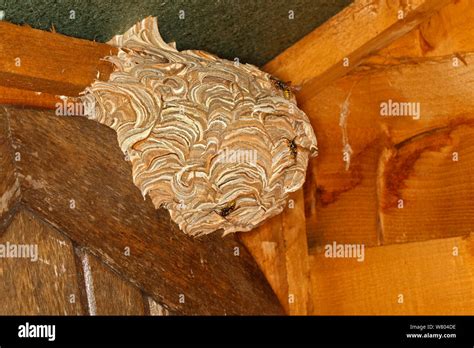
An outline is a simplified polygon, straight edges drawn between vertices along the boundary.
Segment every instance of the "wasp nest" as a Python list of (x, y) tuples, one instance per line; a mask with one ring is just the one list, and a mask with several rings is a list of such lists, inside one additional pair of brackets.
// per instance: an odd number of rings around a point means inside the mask
[(96, 103), (88, 117), (116, 130), (121, 149), (130, 158), (134, 182), (144, 195), (149, 194), (156, 208), (163, 207), (169, 210), (171, 217), (186, 234), (197, 236), (221, 230), (225, 233), (251, 230), (266, 219), (280, 213), (286, 204), (288, 194), (302, 187), (309, 156), (317, 155), (316, 138), (307, 117), (296, 105), (295, 99), (287, 85), (254, 66), (225, 60), (206, 52), (196, 50), (178, 51), (174, 44), (165, 43), (159, 33), (156, 18), (150, 17), (135, 25), (123, 35), (116, 36), (108, 43), (119, 48), (119, 55), (107, 58), (116, 66), (108, 82), (96, 81), (87, 89), (83, 99), (85, 103)]

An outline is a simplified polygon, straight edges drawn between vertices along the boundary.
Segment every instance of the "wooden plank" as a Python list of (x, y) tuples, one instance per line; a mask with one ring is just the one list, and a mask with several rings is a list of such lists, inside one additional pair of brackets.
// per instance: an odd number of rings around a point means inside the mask
[(149, 307), (149, 314), (152, 316), (169, 316), (170, 314), (168, 310), (164, 307), (158, 303), (152, 298), (151, 297), (147, 297), (147, 299)]
[(15, 155), (11, 146), (11, 139), (8, 119), (5, 117), (0, 117), (0, 232), (4, 231), (9, 224), (16, 211), (15, 207), (18, 205), (20, 198), (20, 186), (16, 174), (14, 161)]
[(80, 299), (79, 288), (74, 259), (74, 251), (71, 242), (50, 226), (41, 221), (31, 213), (21, 210), (16, 215), (5, 233), (0, 236), (0, 245), (12, 251), (21, 247), (23, 251), (20, 255), (29, 257), (4, 257), (0, 258), (0, 314), (5, 315), (77, 315), (84, 314)]
[(294, 315), (304, 315), (309, 313), (311, 309), (311, 299), (309, 278), (308, 251), (304, 211), (304, 202), (303, 189), (290, 195), (287, 208), (279, 215), (272, 218), (261, 226), (252, 231), (239, 234), (240, 238), (252, 254), (280, 300), (287, 313)]
[(64, 36), (56, 33), (47, 32), (0, 21), (0, 79), (2, 87), (7, 87), (47, 93), (54, 95), (76, 96), (96, 78), (107, 79), (112, 70), (112, 65), (102, 60), (105, 56), (117, 53), (116, 49), (108, 45)]
[[(440, 173), (447, 168), (435, 163), (416, 166), (416, 174), (412, 169), (418, 159), (424, 156), (421, 152), (434, 150), (429, 146), (424, 146), (420, 135), (444, 129), (449, 134), (457, 128), (470, 125), (474, 119), (474, 100), (470, 97), (474, 86), (474, 53), (465, 53), (463, 58), (468, 65), (453, 66), (452, 56), (425, 58), (413, 58), (394, 65), (365, 65), (330, 86), (313, 98), (302, 102), (302, 107), (310, 117), (318, 138), (320, 153), (317, 161), (310, 162), (309, 179), (305, 186), (305, 200), (310, 248), (315, 248), (333, 240), (341, 242), (357, 242), (372, 246), (384, 243), (446, 237), (465, 234), (472, 226), (469, 221), (472, 215), (472, 206), (465, 201), (463, 192), (470, 193), (470, 173), (465, 166), (462, 176), (444, 177), (445, 183), (437, 182), (437, 201), (429, 201), (431, 187), (423, 186), (422, 180), (435, 169)], [(440, 227), (422, 232), (416, 226), (416, 216), (411, 215), (411, 225), (404, 225), (399, 211), (393, 210), (381, 212), (382, 207), (388, 208), (387, 201), (395, 202), (402, 198), (406, 179), (421, 185), (416, 194), (424, 199), (417, 200), (420, 212), (424, 203), (429, 216), (422, 214), (424, 220)], [(381, 117), (381, 104), (390, 100), (397, 102), (410, 102), (419, 103), (421, 112), (419, 120), (412, 117)], [(419, 143), (410, 147), (422, 150), (418, 153), (407, 151), (405, 158), (395, 156), (398, 151), (409, 138)], [(343, 156), (345, 145), (343, 139), (344, 128), (352, 152), (350, 164), (347, 171)], [(452, 140), (451, 151), (463, 152), (464, 161), (469, 159), (469, 147), (467, 143), (457, 148)], [(344, 127), (340, 126), (341, 112), (348, 109)], [(459, 205), (450, 204), (454, 194), (459, 200)], [(386, 214), (396, 214), (401, 218), (391, 219)], [(447, 147), (442, 154), (447, 159)], [(457, 228), (446, 228), (451, 223)], [(460, 215), (465, 215), (463, 219), (457, 220)], [(400, 191), (401, 197), (395, 197)], [(428, 89), (426, 81), (430, 81)], [(450, 191), (454, 186), (458, 189)], [(411, 214), (406, 210), (403, 214)], [(409, 157), (410, 153), (417, 156)]]
[(289, 313), (295, 315), (306, 315), (312, 313), (312, 299), (310, 279), (310, 272), (308, 256), (308, 249), (306, 231), (304, 201), (304, 194), (302, 189), (291, 194), (288, 206), (283, 213), (282, 218), (283, 239), (285, 246), (285, 252), (286, 268), (288, 287), (288, 297)]
[(253, 256), (262, 271), (265, 275), (284, 308), (286, 313), (290, 313), (288, 298), (289, 292), (289, 287), (287, 275), (286, 254), (286, 250), (284, 242), (282, 218), (284, 213), (267, 220), (264, 224), (249, 232), (239, 234), (240, 239), (248, 249)]
[(409, 33), (405, 35), (388, 46), (364, 60), (364, 63), (379, 64), (389, 64), (390, 62), (417, 57), (435, 57), (451, 55), (454, 58), (459, 56), (459, 64), (463, 64), (462, 57), (464, 52), (474, 52), (474, 40), (472, 40), (472, 34), (474, 31), (474, 0), (459, 0), (449, 4), (433, 14), (428, 20), (422, 23)]
[[(323, 154), (317, 163), (310, 164), (309, 175), (311, 176), (304, 185), (306, 194), (305, 203), (310, 209), (306, 209), (306, 225), (308, 237), (308, 244), (311, 249), (321, 247), (330, 242), (335, 241), (339, 243), (363, 243), (369, 246), (379, 245), (381, 238), (377, 220), (378, 202), (376, 182), (377, 176), (377, 169), (381, 148), (378, 143), (369, 143), (365, 149), (353, 157), (350, 170), (345, 171), (341, 150), (334, 147)], [(322, 146), (335, 142), (327, 136), (334, 134), (327, 131), (321, 138), (321, 153), (326, 148)]]
[[(264, 67), (283, 80), (291, 80), (293, 84), (301, 85), (302, 89), (298, 94), (298, 98), (307, 99), (315, 95), (322, 89), (346, 74), (358, 65), (363, 58), (372, 54), (404, 35), (431, 16), (434, 12), (453, 1), (449, 0), (414, 0), (409, 2), (401, 1), (387, 1), (357, 0), (349, 6), (278, 56)], [(349, 66), (342, 65), (347, 57)], [(399, 19), (401, 13), (403, 18)]]
[(145, 315), (145, 303), (141, 291), (131, 283), (127, 282), (101, 262), (98, 258), (84, 251), (80, 255), (83, 268), (84, 278), (86, 286), (89, 314), (94, 315)]
[[(387, 150), (383, 164), (380, 170), (382, 181), (380, 186), (381, 208), (380, 214), (385, 244), (425, 240), (463, 235), (469, 235), (474, 229), (474, 167), (474, 110), (472, 111), (473, 122), (469, 125), (463, 125), (453, 128), (447, 127), (438, 131), (426, 133), (412, 141), (406, 142), (394, 150)], [(403, 206), (399, 205), (402, 200)]]
[(350, 258), (325, 258), (323, 249), (319, 254), (311, 256), (313, 301), (315, 306), (314, 314), (322, 315), (474, 315), (474, 280), (472, 270), (474, 266), (474, 240), (471, 234), (468, 238), (460, 237), (369, 248), (365, 249), (365, 258), (362, 263)]
[(10, 105), (25, 106), (29, 106), (37, 108), (50, 109), (54, 109), (57, 103), (63, 103), (63, 101), (57, 96), (47, 93), (30, 91), (30, 90), (19, 89), (1, 86), (0, 87), (0, 105)]
[[(11, 108), (9, 112), (14, 145), (23, 156), (17, 167), (22, 178), (23, 198), (24, 202), (49, 222), (58, 227), (79, 245), (87, 247), (91, 252), (120, 274), (174, 312), (182, 314), (279, 314), (283, 312), (278, 300), (250, 255), (233, 236), (222, 238), (219, 234), (196, 239), (186, 236), (172, 223), (166, 210), (155, 210), (149, 198), (144, 201), (139, 191), (132, 183), (130, 166), (125, 162), (116, 142), (116, 136), (113, 130), (82, 118), (58, 117), (52, 113)], [(241, 247), (240, 256), (234, 256), (234, 247)]]

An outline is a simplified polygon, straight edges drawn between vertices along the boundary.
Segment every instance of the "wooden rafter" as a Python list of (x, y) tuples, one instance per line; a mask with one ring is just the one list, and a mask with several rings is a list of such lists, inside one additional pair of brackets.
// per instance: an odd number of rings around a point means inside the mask
[(316, 94), (322, 89), (349, 72), (359, 64), (363, 58), (369, 56), (402, 36), (430, 17), (433, 13), (453, 1), (451, 0), (378, 1), (368, 0), (357, 0), (349, 6), (325, 23), (313, 31), (270, 62), (264, 67), (282, 79), (287, 80), (302, 87), (299, 97), (306, 99)]
[(76, 96), (95, 79), (107, 79), (112, 69), (112, 65), (102, 59), (117, 52), (116, 49), (108, 45), (69, 37), (55, 33), (47, 32), (0, 21), (0, 86), (24, 90), (47, 93), (54, 95)]

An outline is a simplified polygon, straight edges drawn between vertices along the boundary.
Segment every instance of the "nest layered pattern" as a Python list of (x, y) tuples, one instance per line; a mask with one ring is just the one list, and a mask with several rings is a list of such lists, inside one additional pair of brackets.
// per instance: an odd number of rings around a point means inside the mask
[(241, 64), (222, 59), (206, 52), (196, 50), (178, 51), (173, 44), (165, 43), (159, 33), (156, 19), (150, 17), (137, 24), (124, 34), (115, 37), (108, 43), (119, 48), (119, 55), (107, 58), (116, 66), (108, 82), (96, 81), (85, 91), (84, 102), (95, 103), (94, 111), (88, 117), (116, 130), (120, 147), (132, 163), (133, 181), (143, 194), (150, 196), (155, 207), (168, 209), (171, 217), (186, 234), (197, 236), (221, 230), (225, 233), (251, 230), (265, 220), (281, 212), (287, 203), (288, 194), (300, 188), (304, 182), (308, 158), (317, 153), (316, 138), (307, 117), (296, 105), (295, 99), (288, 91), (278, 87), (270, 75), (249, 64)]

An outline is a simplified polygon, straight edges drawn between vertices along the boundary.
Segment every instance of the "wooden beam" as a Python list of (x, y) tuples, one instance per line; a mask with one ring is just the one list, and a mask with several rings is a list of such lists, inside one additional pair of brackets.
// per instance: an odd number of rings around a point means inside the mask
[(9, 123), (8, 119), (5, 117), (0, 117), (0, 234), (8, 226), (15, 213), (15, 212), (20, 200), (20, 186), (17, 178), (14, 159), (15, 155), (11, 143), (11, 137)]
[(34, 29), (24, 26), (19, 26), (6, 22), (0, 21), (0, 86), (37, 92), (49, 93), (53, 95), (76, 96), (96, 79), (107, 79), (112, 70), (112, 65), (103, 60), (104, 57), (115, 54), (117, 49), (106, 44), (73, 38), (54, 33)]
[[(469, 140), (474, 122), (474, 101), (471, 97), (474, 86), (474, 53), (463, 53), (463, 59), (467, 64), (453, 65), (453, 55), (444, 57), (402, 59), (392, 65), (365, 65), (330, 86), (306, 102), (302, 102), (303, 108), (310, 116), (318, 138), (320, 154), (317, 160), (310, 163), (309, 178), (305, 185), (308, 231), (312, 254), (320, 246), (336, 240), (342, 243), (364, 243), (368, 246), (465, 235), (474, 227), (474, 206), (468, 197), (472, 194), (472, 144)], [(381, 103), (389, 101), (420, 103), (420, 118), (406, 117), (381, 117)], [(343, 107), (347, 108), (346, 128), (348, 142), (352, 150), (350, 165), (345, 162), (343, 156), (344, 147), (340, 117)], [(459, 161), (453, 161), (453, 152), (459, 153)], [(399, 199), (403, 199), (403, 209), (398, 208)]]
[[(454, 0), (414, 0), (409, 2), (403, 1), (388, 1), (356, 0), (356, 1), (282, 53), (265, 66), (266, 70), (271, 71), (275, 76), (301, 86), (301, 90), (298, 94), (298, 98), (307, 99), (315, 95), (322, 89), (349, 72), (360, 64), (363, 58), (369, 56), (407, 33), (431, 16), (436, 11)], [(343, 65), (346, 58), (349, 66)]]
[(282, 218), (282, 226), (284, 238), (286, 268), (288, 287), (288, 299), (289, 313), (296, 315), (306, 315), (311, 314), (313, 310), (312, 293), (310, 281), (310, 268), (308, 256), (308, 250), (305, 218), (304, 197), (303, 188), (290, 195), (288, 207), (283, 213)]
[(284, 234), (282, 220), (284, 212), (270, 219), (260, 226), (249, 232), (238, 234), (239, 238), (253, 256), (262, 271), (265, 275), (279, 299), (287, 314), (291, 314), (288, 301), (289, 289), (286, 260), (286, 249), (284, 239)]
[(363, 64), (375, 65), (376, 64), (393, 64), (408, 58), (423, 57), (438, 57), (442, 56), (453, 55), (453, 58), (458, 57), (460, 64), (464, 64), (462, 61), (463, 52), (474, 52), (474, 40), (472, 39), (474, 31), (474, 0), (458, 0), (444, 7), (409, 33), (373, 55), (364, 60)]
[(310, 274), (308, 259), (308, 250), (305, 219), (303, 189), (290, 194), (288, 205), (281, 214), (272, 218), (259, 227), (252, 231), (239, 234), (240, 238), (254, 257), (280, 300), (287, 313), (291, 315), (306, 315), (311, 313), (312, 309)]
[(354, 258), (328, 258), (324, 256), (324, 250), (310, 257), (312, 270), (311, 277), (315, 310), (314, 315), (471, 315), (474, 311), (474, 279), (472, 270), (474, 266), (474, 257), (472, 251), (474, 247), (473, 235), (467, 238), (459, 237), (370, 248), (366, 248), (364, 261), (359, 262)]
[[(12, 136), (12, 144), (21, 157), (17, 167), (22, 189), (22, 203), (43, 219), (62, 231), (77, 245), (84, 247), (134, 284), (175, 313), (190, 314), (284, 314), (280, 303), (250, 254), (232, 235), (224, 238), (217, 234), (194, 239), (185, 235), (171, 221), (166, 210), (156, 210), (149, 199), (145, 201), (131, 180), (131, 168), (125, 161), (117, 143), (115, 131), (81, 117), (57, 117), (51, 112), (9, 108), (7, 116), (1, 109), (0, 120), (9, 117)], [(235, 247), (240, 249), (239, 255), (235, 256)]]
[(37, 92), (29, 90), (0, 86), (0, 105), (6, 105), (27, 106), (44, 109), (54, 109), (58, 102), (62, 104), (63, 102), (59, 96), (43, 92)]

